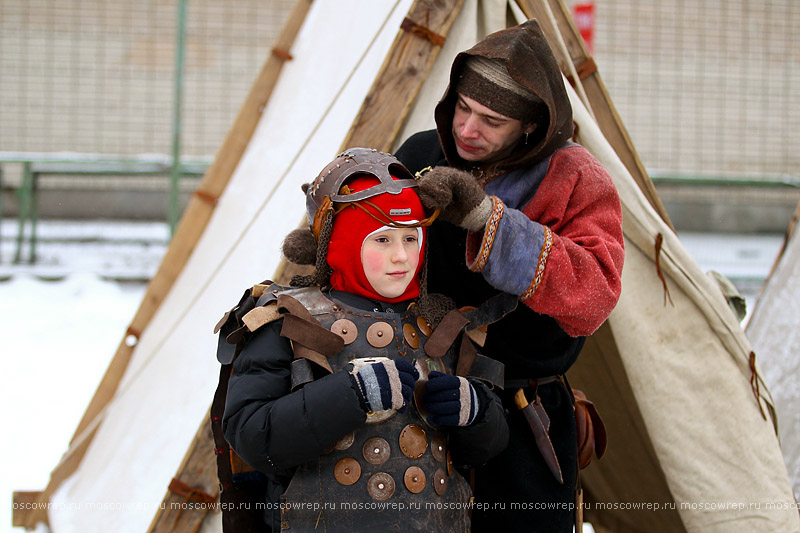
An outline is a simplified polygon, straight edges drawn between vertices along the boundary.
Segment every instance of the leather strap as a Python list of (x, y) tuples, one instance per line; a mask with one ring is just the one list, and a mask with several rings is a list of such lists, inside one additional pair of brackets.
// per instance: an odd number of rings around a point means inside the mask
[(465, 377), (469, 374), (477, 355), (477, 351), (474, 344), (465, 336), (462, 336), (456, 368), (456, 376)]
[(213, 438), (215, 445), (214, 451), (216, 456), (218, 478), (220, 482), (221, 493), (232, 488), (232, 473), (231, 464), (229, 458), (230, 448), (224, 437), (222, 429), (222, 419), (225, 407), (228, 385), (232, 369), (232, 364), (223, 364), (220, 368), (220, 373), (217, 388), (215, 392), (210, 411), (210, 420)]
[(195, 488), (176, 478), (172, 478), (168, 486), (168, 490), (183, 497), (188, 501), (198, 502), (206, 504), (211, 504), (216, 502), (217, 498), (209, 494), (202, 490)]
[(488, 299), (476, 308), (462, 313), (469, 322), (467, 329), (475, 329), (489, 325), (499, 320), (511, 312), (515, 310), (519, 302), (519, 298), (512, 294), (501, 292)]
[(445, 41), (445, 37), (430, 30), (418, 24), (407, 17), (401, 22), (401, 29), (405, 31), (421, 37), (440, 47), (444, 45)]
[(424, 350), (427, 355), (433, 358), (441, 358), (455, 342), (457, 338), (470, 322), (459, 310), (452, 310), (444, 317), (440, 323), (432, 333), (425, 345)]
[[(561, 375), (555, 375), (551, 376), (536, 378), (509, 378), (505, 379), (505, 389), (522, 388), (531, 386), (536, 387), (563, 380)], [(535, 384), (531, 382), (535, 380)]]
[(477, 353), (469, 371), (467, 372), (466, 377), (474, 378), (489, 383), (492, 388), (504, 389), (505, 385), (504, 374), (505, 367), (504, 364), (496, 360)]
[(293, 392), (301, 388), (306, 384), (314, 380), (313, 370), (312, 369), (308, 359), (304, 358), (295, 358), (290, 365), (291, 387), (291, 391)]
[(308, 348), (326, 357), (331, 357), (337, 354), (343, 348), (344, 343), (342, 338), (329, 330), (324, 328), (316, 321), (312, 322), (290, 314), (285, 314), (281, 331), (281, 335), (291, 340), (295, 344), (299, 343)]
[(284, 321), (282, 326), (281, 335), (291, 340), (295, 358), (305, 358), (325, 369), (329, 373), (333, 372), (327, 358), (337, 354), (345, 346), (342, 338), (334, 333), (322, 327), (319, 323), (302, 304), (291, 296), (280, 294), (278, 298), (278, 310), (284, 314)]

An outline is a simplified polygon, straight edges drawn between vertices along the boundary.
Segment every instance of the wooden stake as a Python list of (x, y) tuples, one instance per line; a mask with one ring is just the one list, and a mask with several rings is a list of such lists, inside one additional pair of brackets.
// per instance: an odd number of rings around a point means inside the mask
[(407, 28), (399, 31), (388, 54), (383, 63), (362, 106), (341, 146), (342, 150), (355, 146), (360, 146), (389, 151), (438, 55), (442, 42), (441, 38), (446, 36), (465, 0), (442, 0), (435, 3), (417, 0), (410, 8), (403, 26)]

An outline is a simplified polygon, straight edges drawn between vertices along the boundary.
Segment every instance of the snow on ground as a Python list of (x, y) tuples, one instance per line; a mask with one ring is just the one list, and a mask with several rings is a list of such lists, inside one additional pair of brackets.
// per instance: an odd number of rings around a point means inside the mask
[(7, 414), (0, 458), (0, 495), (0, 531), (11, 530), (11, 493), (15, 490), (40, 490), (47, 486), (49, 474), (67, 448), (72, 435), (142, 298), (144, 284), (121, 284), (102, 280), (94, 273), (83, 271), (73, 273), (58, 281), (44, 281), (27, 274), (16, 274), (9, 280), (0, 282), (0, 337), (3, 366), (0, 402)]
[[(0, 280), (18, 273), (32, 274), (41, 278), (58, 278), (77, 271), (90, 272), (117, 280), (147, 280), (154, 275), (164, 253), (169, 239), (169, 229), (165, 223), (156, 222), (94, 221), (41, 221), (36, 228), (35, 245), (31, 245), (31, 227), (29, 223), (23, 227), (21, 245), (19, 245), (19, 226), (16, 220), (4, 219), (0, 225), (1, 240), (0, 245)], [(13, 263), (18, 256), (21, 264)], [(31, 254), (35, 255), (35, 261), (31, 262)]]
[(761, 288), (771, 269), (784, 240), (784, 236), (780, 234), (754, 235), (716, 234), (693, 232), (679, 232), (680, 240), (704, 271), (715, 270), (731, 280), (747, 302), (747, 315), (743, 321), (745, 326), (756, 304)]
[[(7, 413), (0, 454), (0, 531), (22, 531), (11, 527), (12, 492), (16, 490), (40, 490), (46, 487), (50, 473), (68, 447), (70, 439), (142, 299), (148, 278), (155, 272), (165, 249), (167, 231), (163, 224), (77, 223), (41, 224), (37, 248), (41, 263), (36, 265), (10, 265), (16, 251), (16, 223), (4, 219), (1, 226), (3, 239), (0, 251), (0, 349), (4, 369), (1, 375), (0, 401)], [(128, 280), (122, 282), (105, 280), (104, 277)]]
[[(168, 231), (162, 223), (84, 222), (44, 222), (39, 225), (37, 251), (39, 261), (36, 265), (10, 264), (16, 252), (17, 225), (14, 220), (3, 220), (0, 226), (0, 352), (4, 366), (0, 400), (8, 413), (0, 458), (0, 531), (22, 531), (11, 527), (11, 493), (15, 490), (41, 490), (47, 485), (49, 474), (67, 448), (72, 435), (143, 296), (147, 279), (154, 274), (165, 250)], [(705, 270), (716, 270), (732, 279), (743, 292), (751, 309), (782, 241), (782, 236), (747, 236), (696, 234), (681, 234), (682, 241)], [(23, 260), (29, 250), (26, 246), (23, 250)]]

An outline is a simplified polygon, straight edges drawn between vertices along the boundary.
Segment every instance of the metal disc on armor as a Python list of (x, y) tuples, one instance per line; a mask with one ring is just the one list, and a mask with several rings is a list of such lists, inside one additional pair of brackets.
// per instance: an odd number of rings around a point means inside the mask
[(447, 477), (443, 469), (439, 468), (435, 472), (433, 476), (433, 486), (436, 493), (441, 496), (445, 493), (447, 486)]
[(445, 442), (444, 438), (440, 435), (434, 435), (431, 440), (431, 452), (433, 456), (436, 461), (444, 461), (446, 454)]
[(429, 337), (432, 331), (430, 324), (421, 316), (418, 316), (417, 321), (417, 325), (419, 329), (425, 336)]
[(371, 476), (367, 483), (367, 490), (372, 498), (378, 500), (385, 500), (391, 497), (395, 490), (395, 483), (393, 478), (387, 473), (380, 472)]
[(409, 424), (402, 429), (399, 438), (399, 446), (404, 455), (412, 459), (417, 459), (423, 456), (427, 448), (428, 443), (425, 431), (420, 426), (413, 424)]
[(413, 325), (406, 323), (403, 327), (404, 338), (406, 342), (411, 348), (415, 349), (419, 347), (420, 341), (419, 336), (416, 330)]
[(339, 460), (334, 467), (334, 477), (341, 485), (350, 486), (357, 482), (361, 474), (361, 465), (353, 458), (347, 457)]
[(411, 466), (406, 471), (404, 475), (404, 482), (407, 489), (414, 494), (420, 493), (424, 489), (426, 482), (426, 477), (423, 470), (417, 466)]
[(354, 432), (351, 432), (346, 435), (334, 443), (334, 448), (338, 450), (345, 450), (349, 448), (353, 444), (354, 440)]
[(385, 322), (376, 322), (369, 327), (366, 334), (367, 340), (372, 347), (380, 348), (384, 347), (391, 343), (394, 337), (394, 331), (391, 325)]
[(351, 321), (347, 319), (339, 319), (332, 324), (330, 329), (334, 333), (342, 337), (345, 345), (349, 344), (356, 340), (358, 331), (356, 325)]
[(388, 460), (390, 455), (390, 445), (386, 440), (380, 437), (372, 437), (365, 442), (362, 450), (365, 460), (370, 463), (376, 465), (382, 464)]

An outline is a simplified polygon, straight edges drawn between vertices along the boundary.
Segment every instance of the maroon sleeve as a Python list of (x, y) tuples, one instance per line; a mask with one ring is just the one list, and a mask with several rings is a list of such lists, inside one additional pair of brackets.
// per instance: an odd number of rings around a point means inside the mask
[(619, 197), (611, 177), (598, 161), (582, 146), (572, 146), (558, 151), (552, 156), (547, 174), (533, 199), (522, 210), (528, 218), (548, 227), (552, 232), (552, 242), (544, 259), (544, 269), (538, 288), (521, 300), (533, 310), (553, 317), (570, 336), (590, 335), (607, 319), (619, 299), (624, 255), (621, 207)]

